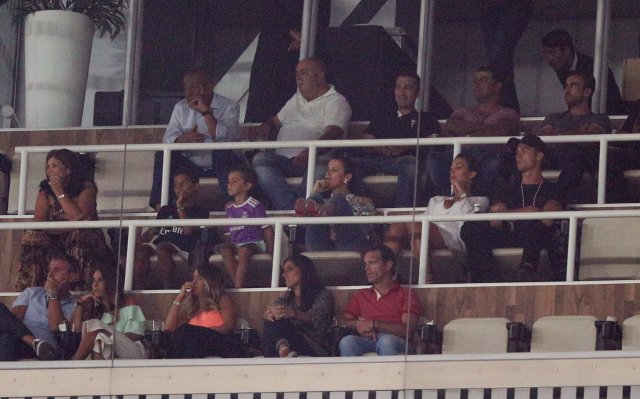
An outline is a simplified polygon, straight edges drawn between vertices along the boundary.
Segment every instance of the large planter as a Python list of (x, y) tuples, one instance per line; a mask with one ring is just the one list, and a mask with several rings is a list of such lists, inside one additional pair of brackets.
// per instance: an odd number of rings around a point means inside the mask
[(34, 13), (25, 19), (25, 108), (26, 128), (76, 127), (81, 125), (91, 50), (95, 28), (93, 23), (87, 15), (66, 11), (48, 10)]

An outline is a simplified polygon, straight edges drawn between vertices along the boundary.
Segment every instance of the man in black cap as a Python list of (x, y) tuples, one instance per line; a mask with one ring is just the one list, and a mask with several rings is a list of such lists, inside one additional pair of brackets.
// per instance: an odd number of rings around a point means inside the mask
[[(541, 252), (544, 248), (551, 249), (553, 244), (553, 220), (538, 220), (504, 221), (497, 220), (488, 222), (466, 222), (461, 228), (461, 236), (466, 246), (468, 258), (467, 270), (471, 282), (493, 282), (502, 280), (492, 253), (493, 248), (510, 247), (523, 247), (523, 254), (519, 270), (519, 281), (534, 281)], [(527, 134), (521, 138), (511, 138), (507, 144), (515, 149), (516, 164), (521, 177), (512, 184), (504, 186), (492, 199), (491, 213), (561, 211), (562, 207), (556, 198), (555, 185), (542, 177), (542, 167), (546, 145), (537, 135)], [(554, 270), (558, 275), (553, 278), (559, 278), (563, 270)]]

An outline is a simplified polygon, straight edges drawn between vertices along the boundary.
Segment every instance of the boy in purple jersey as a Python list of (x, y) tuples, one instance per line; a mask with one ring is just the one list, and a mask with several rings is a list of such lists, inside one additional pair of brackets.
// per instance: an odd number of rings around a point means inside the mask
[[(248, 226), (240, 225), (228, 225), (223, 229), (227, 243), (221, 247), (220, 251), (226, 268), (233, 281), (236, 288), (240, 288), (243, 286), (249, 262), (251, 255), (257, 252), (273, 252), (273, 228), (269, 225), (260, 226), (252, 225)], [(228, 176), (228, 182), (227, 189), (229, 196), (233, 197), (234, 201), (228, 204), (225, 211), (227, 218), (259, 218), (266, 217), (266, 212), (261, 203), (249, 195), (258, 178), (252, 169), (245, 167), (238, 167), (231, 170)], [(237, 261), (234, 255), (238, 255)]]

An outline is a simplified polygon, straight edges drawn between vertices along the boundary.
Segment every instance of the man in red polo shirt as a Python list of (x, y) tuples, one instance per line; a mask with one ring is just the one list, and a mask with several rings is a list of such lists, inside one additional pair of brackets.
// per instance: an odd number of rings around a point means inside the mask
[(371, 248), (364, 254), (365, 270), (368, 280), (372, 287), (360, 290), (353, 295), (342, 314), (342, 325), (357, 331), (358, 335), (349, 335), (341, 339), (339, 346), (341, 356), (359, 356), (365, 353), (375, 352), (379, 355), (390, 355), (401, 354), (405, 352), (407, 336), (413, 331), (421, 311), (420, 304), (416, 293), (397, 284), (393, 278), (395, 271), (395, 257), (393, 251), (382, 245), (378, 245)]

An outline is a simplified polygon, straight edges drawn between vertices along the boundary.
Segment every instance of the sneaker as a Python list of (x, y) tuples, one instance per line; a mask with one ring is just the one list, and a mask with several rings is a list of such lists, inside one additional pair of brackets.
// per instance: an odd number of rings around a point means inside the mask
[(303, 198), (298, 198), (295, 203), (294, 206), (294, 211), (296, 216), (298, 217), (302, 217), (306, 215), (307, 201)]
[(41, 360), (55, 360), (55, 351), (51, 344), (46, 341), (38, 339), (35, 339), (32, 344), (33, 349), (37, 356)]

